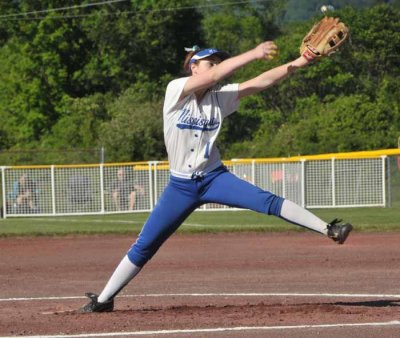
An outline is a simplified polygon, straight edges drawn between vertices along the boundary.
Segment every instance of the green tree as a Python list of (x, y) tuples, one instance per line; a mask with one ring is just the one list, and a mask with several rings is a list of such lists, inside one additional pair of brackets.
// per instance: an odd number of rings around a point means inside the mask
[(320, 14), (320, 9), (322, 5), (332, 5), (336, 9), (341, 9), (348, 6), (359, 9), (363, 9), (374, 6), (378, 4), (390, 4), (394, 5), (398, 4), (398, 0), (288, 0), (286, 8), (286, 12), (284, 16), (284, 22), (296, 22), (310, 19), (310, 18)]
[(153, 83), (143, 76), (140, 81), (129, 88), (111, 104), (107, 107), (111, 119), (102, 124), (100, 130), (99, 144), (107, 149), (107, 161), (158, 160), (167, 158), (164, 144), (162, 112), (163, 100), (162, 94), (165, 87), (170, 78), (166, 77), (162, 79), (157, 83)]
[[(314, 23), (323, 16), (316, 9), (309, 20), (278, 27), (286, 2), (277, 1), (234, 3), (224, 0), (217, 4), (202, 0), (194, 7), (192, 0), (128, 1), (99, 6), (77, 7), (62, 11), (50, 11), (22, 16), (5, 17), (17, 13), (64, 7), (66, 2), (58, 0), (0, 2), (0, 120), (0, 149), (62, 147), (107, 147), (110, 160), (136, 160), (165, 158), (162, 131), (162, 101), (167, 81), (180, 75), (186, 47), (196, 43), (228, 50), (234, 55), (253, 47), (263, 40), (274, 39), (280, 48), (279, 58), (270, 62), (260, 61), (254, 62), (240, 70), (229, 81), (239, 83), (297, 57), (301, 40)], [(351, 38), (339, 52), (299, 71), (279, 84), (255, 96), (243, 99), (239, 111), (226, 120), (219, 143), (224, 157), (253, 156), (270, 156), (344, 150), (360, 150), (391, 146), (400, 133), (399, 101), (400, 95), (398, 80), (400, 69), (398, 53), (400, 42), (399, 8), (396, 4), (380, 5), (359, 10), (338, 1), (335, 14), (350, 26)], [(72, 0), (69, 5), (82, 5), (82, 1)], [(351, 4), (362, 3), (355, 0)], [(317, 2), (306, 4), (315, 6)]]
[(136, 82), (138, 74), (145, 74), (155, 81), (167, 73), (179, 73), (184, 55), (184, 47), (193, 44), (194, 39), (199, 35), (201, 17), (197, 11), (184, 9), (192, 3), (188, 0), (167, 0), (153, 1), (144, 1), (126, 2), (116, 5), (117, 9), (106, 7), (92, 13), (82, 23), (82, 27), (90, 42), (90, 46), (88, 62), (83, 66), (79, 77), (82, 82), (86, 84), (86, 91), (106, 92), (111, 91), (116, 94), (120, 93)]
[(209, 46), (216, 47), (228, 51), (234, 55), (238, 54), (256, 46), (259, 43), (266, 40), (273, 40), (279, 33), (279, 29), (276, 22), (277, 18), (282, 16), (286, 1), (279, 1), (275, 0), (266, 2), (253, 2), (235, 4), (230, 1), (226, 0), (216, 5), (203, 9), (204, 18), (202, 24), (204, 35), (204, 39)]
[[(77, 7), (62, 11), (49, 11), (54, 8), (67, 7), (64, 1), (56, 0), (47, 0), (36, 2), (23, 0), (16, 2), (1, 2), (0, 9), (3, 14), (42, 12), (22, 16), (0, 17), (0, 118), (6, 121), (0, 130), (3, 136), (0, 147), (5, 148), (34, 146), (50, 140), (49, 135), (54, 135), (54, 139), (68, 139), (70, 135), (62, 135), (69, 128), (58, 127), (67, 121), (74, 122), (81, 120), (81, 109), (65, 110), (65, 102), (88, 98), (110, 93), (116, 96), (138, 81), (142, 73), (156, 82), (166, 74), (179, 72), (184, 54), (184, 46), (188, 45), (200, 30), (200, 14), (193, 10), (183, 10), (190, 4), (189, 0), (182, 1), (174, 0), (130, 2), (121, 2), (103, 6)], [(89, 139), (95, 140), (98, 131), (91, 128)], [(81, 1), (70, 1), (69, 6), (82, 5)], [(107, 120), (107, 114), (96, 118)], [(81, 139), (83, 147), (86, 141)]]
[[(400, 12), (392, 6), (382, 5), (359, 11), (349, 7), (337, 13), (345, 22), (350, 23), (351, 39), (338, 53), (301, 70), (278, 85), (259, 94), (257, 99), (243, 100), (239, 115), (251, 115), (253, 119), (233, 120), (235, 124), (243, 122), (240, 126), (244, 133), (233, 133), (237, 137), (226, 137), (223, 141), (234, 140), (233, 145), (222, 143), (225, 153), (235, 157), (234, 152), (251, 156), (282, 156), (331, 151), (375, 149), (373, 148), (393, 146), (400, 130), (398, 109), (399, 97), (397, 80), (399, 73), (399, 60), (394, 51), (400, 47), (399, 22), (395, 19)], [(276, 40), (281, 51), (279, 59), (270, 63), (268, 68), (291, 60), (298, 56), (298, 49), (301, 39), (317, 18), (308, 23), (292, 24), (285, 29), (286, 33)], [(248, 67), (248, 73), (259, 74), (265, 67), (266, 63), (255, 63)], [(247, 104), (249, 102), (257, 102), (257, 106)], [(248, 127), (254, 128), (252, 133)]]
[(72, 98), (66, 97), (61, 108), (61, 116), (52, 128), (51, 133), (42, 138), (41, 146), (45, 148), (53, 148), (57, 149), (65, 147), (79, 149), (80, 147), (87, 148), (98, 146), (97, 142), (98, 138), (99, 126), (102, 122), (108, 118), (107, 106), (111, 101), (111, 95), (94, 94), (96, 95), (80, 98)]

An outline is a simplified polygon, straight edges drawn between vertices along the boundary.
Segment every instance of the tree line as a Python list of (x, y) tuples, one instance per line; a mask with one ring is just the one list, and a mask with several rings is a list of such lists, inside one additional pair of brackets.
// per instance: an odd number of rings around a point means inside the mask
[[(123, 1), (101, 6), (86, 6), (91, 1), (75, 1), (47, 0), (36, 2), (21, 0), (0, 3), (0, 128), (0, 152), (24, 149), (41, 150), (106, 148), (106, 161), (131, 161), (165, 159), (166, 155), (163, 141), (162, 110), (164, 91), (169, 80), (182, 75), (182, 66), (186, 48), (194, 45), (218, 47), (234, 55), (254, 47), (263, 40), (274, 40), (280, 48), (279, 57), (271, 62), (257, 61), (236, 73), (229, 81), (240, 82), (297, 57), (301, 40), (315, 22), (322, 18), (316, 0), (307, 20), (287, 20), (290, 1), (235, 2), (224, 0), (218, 2), (181, 0)], [(395, 3), (383, 4), (376, 1), (376, 5), (364, 7), (338, 5), (334, 14), (350, 27), (351, 37), (341, 51), (299, 71), (278, 85), (259, 94), (242, 100), (239, 110), (226, 120), (219, 143), (223, 158), (285, 156), (326, 152), (351, 151), (396, 147), (400, 131), (399, 102), (400, 98), (399, 69), (400, 32), (399, 7)]]

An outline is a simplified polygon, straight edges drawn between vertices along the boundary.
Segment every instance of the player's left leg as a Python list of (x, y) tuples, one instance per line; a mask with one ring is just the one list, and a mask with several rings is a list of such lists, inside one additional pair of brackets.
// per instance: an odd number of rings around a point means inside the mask
[(260, 188), (250, 183), (239, 178), (228, 171), (218, 175), (210, 181), (209, 185), (202, 197), (202, 202), (213, 202), (246, 209), (277, 216), (291, 223), (305, 227), (329, 237), (341, 244), (343, 243), (352, 229), (351, 224), (339, 225), (336, 220), (330, 223), (325, 222), (311, 212), (292, 202)]
[(200, 205), (198, 198), (196, 187), (196, 182), (171, 177), (170, 181), (166, 188), (160, 197), (157, 204), (144, 225), (136, 241), (118, 265), (99, 296), (92, 293), (86, 294), (90, 298), (90, 302), (81, 308), (80, 312), (104, 312), (113, 310), (114, 303), (113, 299), (140, 271), (143, 266), (151, 259), (161, 246), (176, 230), (189, 215), (193, 211)]

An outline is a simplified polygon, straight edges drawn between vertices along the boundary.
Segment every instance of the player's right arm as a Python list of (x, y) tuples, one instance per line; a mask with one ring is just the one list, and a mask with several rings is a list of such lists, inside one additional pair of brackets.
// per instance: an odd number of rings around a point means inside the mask
[(194, 92), (209, 88), (233, 74), (236, 70), (257, 59), (269, 59), (277, 54), (277, 47), (274, 42), (268, 41), (260, 44), (253, 49), (239, 55), (230, 58), (218, 64), (210, 65), (209, 70), (198, 74), (195, 76), (190, 76), (185, 85), (181, 94), (180, 99), (181, 99)]

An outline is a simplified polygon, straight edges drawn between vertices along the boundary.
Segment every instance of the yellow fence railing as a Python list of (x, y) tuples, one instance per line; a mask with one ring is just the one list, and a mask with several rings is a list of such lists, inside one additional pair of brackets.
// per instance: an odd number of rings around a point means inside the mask
[[(229, 160), (225, 160), (222, 162), (226, 165), (233, 165), (239, 163), (280, 163), (306, 161), (325, 160), (330, 160), (335, 159), (339, 160), (350, 159), (359, 159), (376, 158), (384, 156), (393, 156), (397, 155), (400, 156), (400, 149), (394, 148), (392, 149), (387, 149), (367, 151), (332, 153), (309, 155), (301, 155), (289, 157), (261, 158), (236, 158)], [(151, 169), (165, 170), (169, 170), (169, 166), (168, 161), (140, 161), (136, 162), (129, 162), (107, 163), (101, 164), (97, 163), (89, 164), (54, 165), (29, 165), (7, 166), (3, 166), (12, 169), (42, 169), (54, 167), (55, 168), (93, 168), (98, 167), (101, 165), (105, 167), (130, 166), (135, 170), (148, 170), (152, 167)]]

